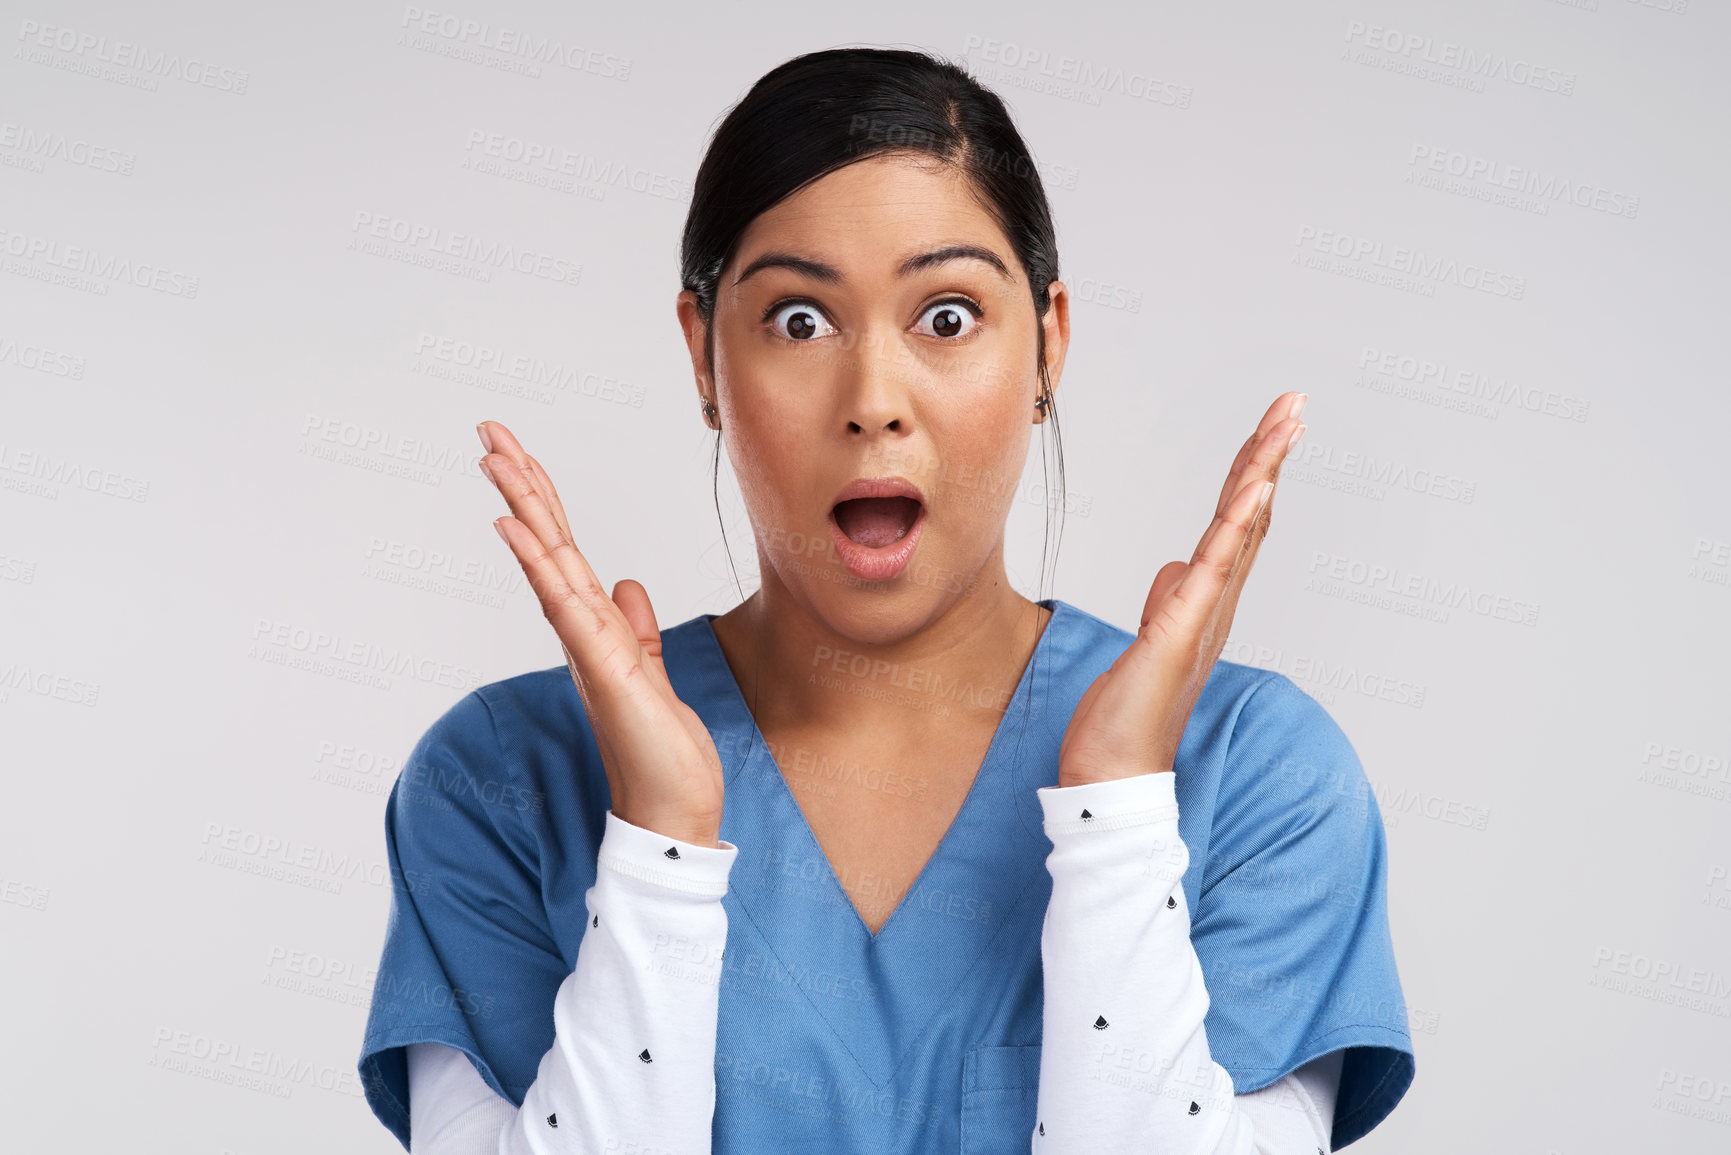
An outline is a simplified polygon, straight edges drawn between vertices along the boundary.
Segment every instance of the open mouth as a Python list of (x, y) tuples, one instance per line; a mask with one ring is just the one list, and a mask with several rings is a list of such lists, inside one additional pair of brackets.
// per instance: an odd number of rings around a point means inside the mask
[(900, 479), (859, 479), (842, 491), (859, 495), (836, 501), (828, 518), (835, 555), (855, 577), (865, 581), (880, 582), (892, 580), (907, 567), (920, 541), (928, 512), (918, 496), (918, 488)]
[(839, 502), (832, 511), (835, 522), (847, 540), (868, 549), (880, 549), (894, 544), (906, 536), (919, 518), (922, 507), (918, 501), (908, 497), (886, 497), (858, 498)]

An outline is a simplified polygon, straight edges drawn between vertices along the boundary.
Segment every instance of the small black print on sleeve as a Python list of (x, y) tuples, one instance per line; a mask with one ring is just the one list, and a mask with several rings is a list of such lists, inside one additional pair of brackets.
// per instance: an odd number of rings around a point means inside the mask
[(1188, 1113), (1191, 1115), (1195, 1115), (1199, 1113), (1200, 1109), (1199, 1104), (1193, 1100), (1190, 1104)]
[(643, 1063), (650, 1063), (653, 1061), (648, 1049), (646, 1048), (637, 1056)]
[(1169, 895), (1166, 905), (1168, 909), (1173, 909), (1177, 905), (1174, 896)]
[(598, 927), (598, 915), (594, 915), (592, 918), (592, 927)]
[(558, 1127), (556, 1113), (548, 1116), (546, 1121), (549, 1127), (556, 1128)]
[(1094, 817), (1088, 809), (1084, 808), (1079, 815), (1082, 820), (1090, 820)]
[(665, 857), (676, 860), (680, 858), (677, 848), (670, 846), (664, 853)]
[(1098, 1017), (1093, 1024), (1096, 1030), (1101, 1030), (1106, 1029), (1109, 1025), (1103, 1015)]
[(1038, 1133), (1043, 1136), (1045, 1134), (1043, 1125), (1043, 1121), (1040, 1121), (1038, 1129)]

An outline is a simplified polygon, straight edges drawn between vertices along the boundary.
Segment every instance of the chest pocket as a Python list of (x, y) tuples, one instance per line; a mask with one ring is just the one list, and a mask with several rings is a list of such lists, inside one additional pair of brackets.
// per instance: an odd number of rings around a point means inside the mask
[(961, 1155), (1025, 1155), (1030, 1151), (1036, 1116), (1040, 1045), (984, 1046), (971, 1048), (964, 1057), (960, 1127)]

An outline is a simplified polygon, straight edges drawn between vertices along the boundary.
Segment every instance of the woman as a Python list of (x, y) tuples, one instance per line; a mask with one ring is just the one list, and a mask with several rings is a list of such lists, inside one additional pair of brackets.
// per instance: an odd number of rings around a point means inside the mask
[(726, 444), (755, 530), (762, 587), (733, 610), (660, 629), (643, 586), (624, 579), (608, 595), (583, 558), (550, 478), (502, 424), (482, 422), (483, 465), (512, 512), (496, 522), (563, 644), (568, 664), (478, 688), (423, 736), (386, 806), (386, 842), (398, 883), (360, 1064), (370, 1106), (413, 1152), (1164, 1151), (1310, 1154), (1354, 1141), (1392, 1111), (1415, 1072), (1385, 911), (1383, 825), (1351, 746), (1324, 710), (1283, 676), (1217, 659), (1267, 521), (1278, 467), (1301, 430), (1302, 393), (1279, 396), (1238, 452), (1193, 559), (1158, 572), (1134, 636), (1059, 600), (1027, 601), (1006, 581), (1002, 544), (1032, 426), (1056, 422), (1055, 396), (1071, 331), (1050, 212), (1029, 155), (1001, 102), (952, 65), (914, 52), (849, 49), (803, 55), (766, 74), (720, 125), (700, 168), (684, 233), (679, 311), (704, 419)]

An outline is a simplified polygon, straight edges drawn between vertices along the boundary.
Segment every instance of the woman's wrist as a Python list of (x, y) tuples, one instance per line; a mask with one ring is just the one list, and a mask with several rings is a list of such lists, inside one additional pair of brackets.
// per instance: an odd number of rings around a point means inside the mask
[(617, 804), (612, 811), (617, 818), (634, 826), (668, 838), (705, 848), (719, 848), (721, 844), (719, 836), (719, 822), (693, 818), (682, 815), (666, 815), (629, 813)]
[(1159, 770), (1129, 767), (1068, 767), (1061, 764), (1058, 777), (1058, 788), (1066, 788), (1134, 777), (1145, 774), (1158, 773), (1172, 773), (1172, 767), (1168, 766)]

